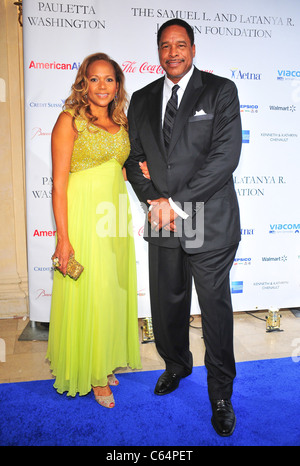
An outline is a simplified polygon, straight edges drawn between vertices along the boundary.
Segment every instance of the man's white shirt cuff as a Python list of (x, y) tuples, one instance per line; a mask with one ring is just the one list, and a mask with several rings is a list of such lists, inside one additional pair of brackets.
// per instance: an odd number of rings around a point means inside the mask
[(175, 202), (173, 201), (171, 197), (168, 200), (172, 208), (181, 218), (186, 219), (190, 216), (189, 215), (177, 206)]

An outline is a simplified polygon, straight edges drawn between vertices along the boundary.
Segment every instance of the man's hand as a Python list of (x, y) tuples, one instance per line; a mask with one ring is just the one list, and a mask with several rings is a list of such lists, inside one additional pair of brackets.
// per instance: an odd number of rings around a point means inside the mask
[(171, 207), (168, 199), (164, 198), (160, 198), (155, 200), (149, 200), (147, 201), (152, 207), (148, 214), (148, 220), (151, 224), (151, 228), (157, 231), (163, 228), (167, 230), (175, 232), (176, 230), (175, 219), (179, 216), (175, 212)]

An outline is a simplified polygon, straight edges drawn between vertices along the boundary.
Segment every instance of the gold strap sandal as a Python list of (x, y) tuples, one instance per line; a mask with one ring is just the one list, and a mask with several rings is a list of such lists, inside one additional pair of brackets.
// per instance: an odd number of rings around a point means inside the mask
[(102, 396), (98, 395), (97, 397), (95, 394), (95, 400), (102, 406), (107, 408), (111, 408), (115, 407), (115, 402), (113, 394), (112, 393), (108, 396)]
[(114, 374), (107, 376), (108, 382), (108, 384), (112, 386), (116, 386), (119, 385), (119, 381), (115, 376)]

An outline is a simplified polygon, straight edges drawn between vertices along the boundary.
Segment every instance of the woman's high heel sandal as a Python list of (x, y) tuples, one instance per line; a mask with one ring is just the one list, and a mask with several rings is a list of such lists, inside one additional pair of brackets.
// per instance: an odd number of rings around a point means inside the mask
[(114, 374), (107, 376), (108, 382), (108, 384), (112, 386), (116, 386), (119, 385), (119, 381), (115, 376)]
[(97, 387), (92, 387), (93, 389), (94, 395), (96, 402), (100, 404), (102, 406), (107, 408), (111, 408), (115, 407), (115, 402), (114, 398), (113, 393), (111, 393), (108, 395), (99, 395), (99, 390), (97, 390)]
[(115, 402), (113, 394), (111, 392), (111, 395), (107, 396), (105, 396), (95, 395), (95, 400), (102, 406), (107, 408), (111, 408), (115, 407)]

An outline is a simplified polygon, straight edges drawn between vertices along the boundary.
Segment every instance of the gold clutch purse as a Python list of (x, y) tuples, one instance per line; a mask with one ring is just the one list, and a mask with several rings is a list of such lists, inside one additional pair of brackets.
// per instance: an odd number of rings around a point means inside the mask
[[(83, 272), (84, 268), (78, 261), (76, 261), (74, 256), (72, 254), (69, 259), (66, 272), (72, 279), (77, 280), (81, 274)], [(59, 263), (58, 258), (52, 258), (54, 267), (57, 268), (59, 267)]]
[(77, 280), (81, 274), (83, 272), (84, 268), (79, 262), (75, 260), (74, 256), (71, 256), (68, 262), (67, 267), (67, 273), (72, 279)]

